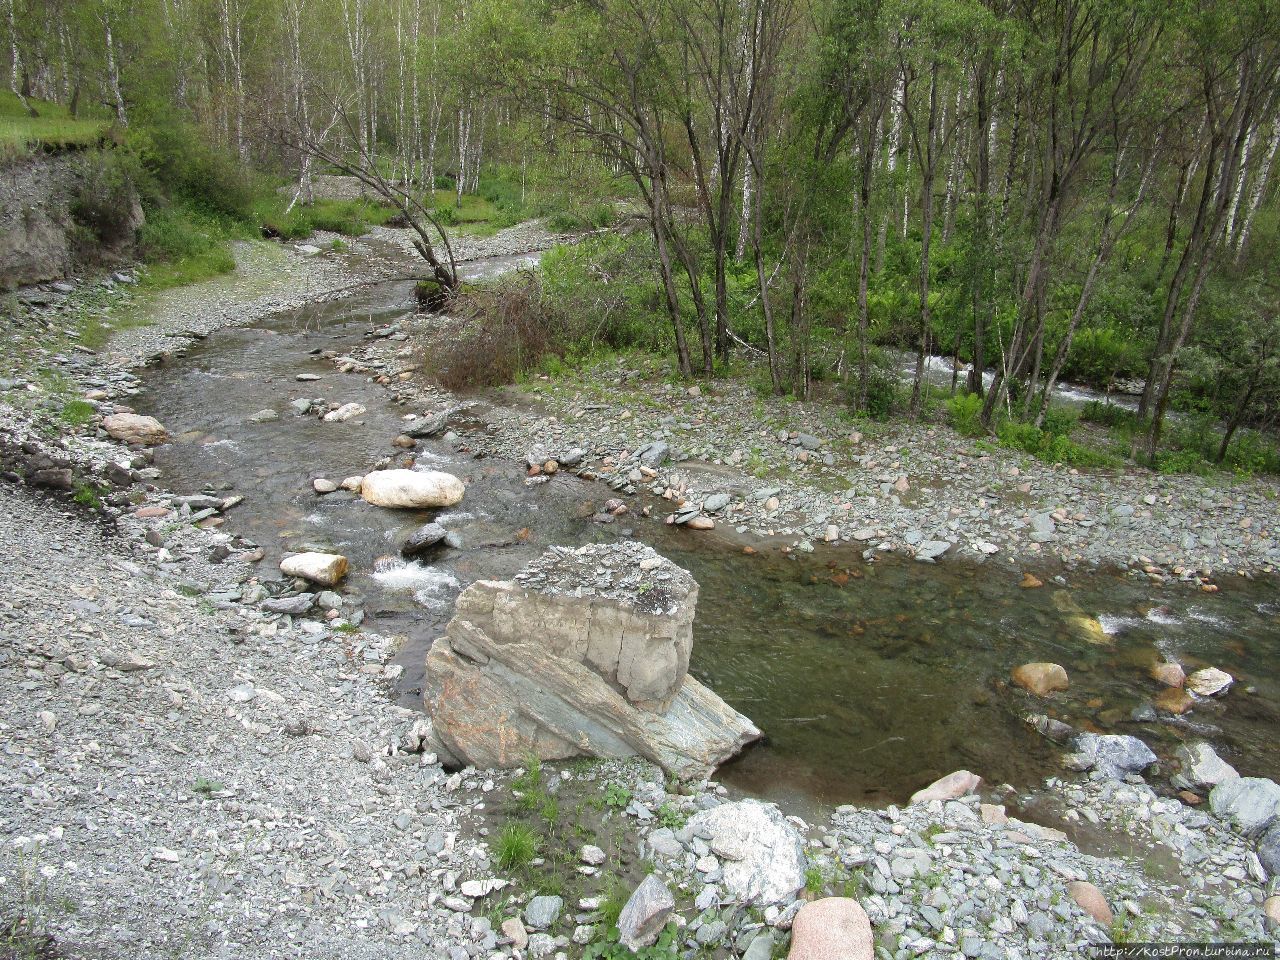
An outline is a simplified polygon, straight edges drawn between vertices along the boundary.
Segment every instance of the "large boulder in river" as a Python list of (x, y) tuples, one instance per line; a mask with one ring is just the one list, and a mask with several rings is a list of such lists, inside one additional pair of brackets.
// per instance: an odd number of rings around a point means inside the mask
[(287, 557), (280, 562), (280, 569), (285, 575), (298, 577), (323, 586), (330, 587), (335, 586), (345, 577), (349, 566), (347, 558), (341, 555), (317, 552), (304, 552)]
[(152, 417), (129, 413), (115, 413), (104, 418), (103, 427), (112, 438), (131, 445), (148, 446), (163, 444), (168, 441), (168, 433), (159, 421)]
[(639, 543), (593, 544), (578, 549), (552, 548), (509, 581), (477, 581), (460, 594), (445, 636), (436, 641), (427, 657), (425, 700), (438, 737), (455, 757), (478, 767), (516, 766), (532, 754), (540, 758), (644, 756), (679, 778), (701, 778), (760, 735), (758, 728), (687, 673), (698, 587), (689, 573)]
[(465, 488), (460, 480), (449, 474), (436, 471), (422, 471), (406, 469), (391, 469), (370, 472), (364, 476), (360, 489), (362, 498), (375, 506), (416, 509), (446, 507), (455, 505), (463, 499)]
[(686, 824), (693, 835), (705, 839), (710, 850), (722, 861), (722, 884), (726, 893), (736, 901), (753, 904), (761, 907), (790, 900), (804, 886), (807, 865), (803, 839), (775, 805), (751, 799), (722, 804), (694, 815)]
[(1239, 777), (1238, 771), (1219, 756), (1210, 744), (1202, 742), (1181, 745), (1174, 753), (1181, 763), (1183, 776), (1194, 785), (1201, 787), (1210, 787)]

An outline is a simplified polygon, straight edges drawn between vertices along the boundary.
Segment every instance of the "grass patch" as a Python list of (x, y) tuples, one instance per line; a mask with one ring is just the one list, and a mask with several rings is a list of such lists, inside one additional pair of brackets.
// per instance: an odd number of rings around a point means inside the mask
[(192, 792), (207, 798), (213, 794), (225, 790), (225, 785), (219, 782), (207, 780), (206, 778), (200, 777), (191, 785)]
[(0, 159), (12, 158), (34, 149), (67, 149), (90, 146), (99, 142), (110, 130), (110, 122), (101, 118), (71, 117), (66, 108), (51, 102), (27, 98), (39, 115), (33, 118), (13, 92), (5, 90), (0, 92)]
[(76, 484), (73, 493), (73, 498), (76, 503), (94, 510), (100, 509), (103, 505), (102, 496), (104, 490), (90, 483), (81, 481)]
[(538, 854), (538, 839), (532, 829), (523, 823), (511, 822), (504, 826), (495, 843), (495, 854), (498, 865), (501, 869), (509, 871), (527, 867)]
[(251, 232), (244, 226), (226, 217), (202, 211), (191, 203), (179, 203), (158, 205), (148, 211), (147, 221), (140, 231), (140, 254), (150, 265), (139, 283), (144, 289), (157, 290), (193, 283), (231, 272), (236, 268), (235, 260), (228, 246), (231, 240), (250, 236)]
[(90, 422), (95, 412), (94, 407), (85, 400), (73, 399), (65, 402), (58, 416), (61, 421), (73, 427), (83, 426)]
[(394, 208), (368, 199), (346, 200), (320, 199), (309, 205), (298, 204), (286, 213), (288, 198), (274, 193), (259, 198), (252, 206), (253, 217), (266, 235), (287, 240), (301, 240), (320, 230), (337, 233), (347, 236), (361, 236), (373, 225), (384, 225), (398, 213)]
[(1001, 446), (1026, 453), (1044, 462), (1055, 464), (1062, 464), (1079, 468), (1113, 468), (1121, 465), (1121, 459), (1112, 453), (1083, 446), (1072, 441), (1066, 433), (1037, 428), (1032, 424), (1013, 421), (1007, 421), (998, 425), (996, 432)]

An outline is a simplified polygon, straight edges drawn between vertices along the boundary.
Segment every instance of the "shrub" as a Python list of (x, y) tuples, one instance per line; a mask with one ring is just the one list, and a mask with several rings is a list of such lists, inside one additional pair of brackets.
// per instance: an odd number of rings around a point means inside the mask
[(526, 275), (513, 280), (506, 280), (493, 287), (474, 289), (460, 293), (453, 301), (452, 311), (460, 317), (460, 322), (444, 343), (433, 345), (423, 353), (424, 368), (447, 390), (465, 390), (514, 382), (518, 374), (537, 365), (548, 351), (552, 342), (548, 320), (539, 302), (536, 280)]
[(1214, 466), (1195, 449), (1180, 449), (1161, 451), (1157, 452), (1154, 463), (1155, 469), (1161, 473), (1183, 473), (1206, 476), (1214, 472)]
[[(878, 368), (872, 368), (868, 375), (865, 413), (873, 419), (880, 421), (888, 420), (900, 405), (901, 395), (901, 386), (892, 373)], [(851, 403), (856, 403), (857, 395), (856, 378), (850, 381), (849, 398)]]
[(126, 151), (113, 149), (86, 152), (77, 163), (77, 185), (68, 208), (75, 222), (88, 229), (99, 242), (111, 244), (133, 239), (137, 221), (136, 209), (138, 201), (136, 185), (140, 170), (135, 158)]
[(1021, 451), (1048, 463), (1061, 463), (1077, 467), (1110, 467), (1118, 464), (1118, 458), (1106, 452), (1084, 447), (1071, 441), (1066, 433), (1054, 433), (1037, 428), (1032, 424), (1015, 421), (1007, 421), (998, 425), (997, 434), (1002, 446)]
[(207, 213), (246, 222), (252, 220), (252, 208), (255, 196), (263, 188), (262, 179), (249, 173), (236, 157), (209, 144), (194, 126), (179, 121), (168, 121), (137, 130), (132, 143), (164, 196), (183, 200)]
[(961, 436), (978, 437), (983, 435), (987, 432), (980, 421), (983, 399), (979, 394), (960, 393), (947, 400), (947, 408), (952, 425)]
[(1045, 413), (1042, 422), (1042, 428), (1044, 432), (1056, 437), (1069, 437), (1079, 419), (1077, 415), (1067, 407), (1051, 407)]
[(1260, 432), (1253, 430), (1241, 430), (1234, 437), (1227, 451), (1224, 463), (1243, 473), (1254, 474), (1264, 473), (1275, 474), (1280, 473), (1280, 450), (1273, 441), (1268, 441)]
[(1146, 352), (1142, 344), (1131, 331), (1108, 327), (1095, 327), (1079, 330), (1074, 337), (1063, 373), (1064, 378), (1105, 389), (1115, 377), (1139, 377), (1144, 372)]
[(1080, 416), (1081, 420), (1109, 427), (1132, 429), (1137, 426), (1137, 416), (1135, 412), (1125, 407), (1110, 402), (1091, 400), (1084, 405)]

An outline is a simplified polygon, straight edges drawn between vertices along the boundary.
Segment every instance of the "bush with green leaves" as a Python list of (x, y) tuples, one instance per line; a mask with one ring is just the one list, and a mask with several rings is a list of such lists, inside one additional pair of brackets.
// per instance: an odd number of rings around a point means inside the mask
[(1023, 452), (1047, 463), (1059, 463), (1080, 468), (1115, 467), (1120, 463), (1117, 457), (1104, 451), (1091, 449), (1075, 443), (1064, 433), (1055, 433), (1024, 422), (1010, 420), (999, 424), (996, 432), (1002, 446)]
[(75, 222), (86, 229), (97, 242), (110, 245), (132, 240), (137, 226), (138, 184), (142, 171), (135, 154), (123, 149), (87, 150), (80, 156), (75, 166), (76, 185), (68, 208)]
[(972, 437), (981, 437), (987, 433), (980, 420), (983, 400), (982, 395), (962, 392), (948, 399), (947, 404), (948, 415), (955, 430), (963, 436)]

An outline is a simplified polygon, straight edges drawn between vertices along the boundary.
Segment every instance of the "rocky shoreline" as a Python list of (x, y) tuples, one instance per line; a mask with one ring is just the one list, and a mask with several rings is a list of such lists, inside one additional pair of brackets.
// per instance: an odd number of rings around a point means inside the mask
[[(549, 460), (599, 477), (624, 496), (651, 495), (670, 502), (653, 507), (656, 514), (699, 529), (721, 528), (807, 552), (825, 543), (859, 546), (868, 560), (891, 551), (931, 563), (957, 556), (1020, 570), (1059, 564), (1069, 569), (1119, 567), (1155, 582), (1182, 580), (1212, 593), (1217, 577), (1269, 575), (1280, 569), (1280, 484), (1274, 479), (1164, 475), (1145, 470), (1080, 472), (960, 436), (948, 427), (928, 424), (852, 422), (837, 403), (798, 403), (760, 395), (742, 380), (721, 379), (689, 387), (671, 382), (666, 364), (656, 358), (632, 357), (604, 361), (557, 378), (539, 377), (481, 406), (417, 379), (414, 346), (377, 340), (341, 359), (340, 370), (386, 377), (396, 399), (437, 415), (455, 410), (458, 421), (470, 421), (468, 406), (481, 410), (481, 429), (456, 428), (456, 445), (486, 456), (524, 456), (533, 475)], [(410, 344), (428, 344), (448, 333), (450, 325), (429, 317), (401, 325)]]
[[(607, 888), (615, 863), (653, 863), (657, 887), (623, 913), (639, 943), (655, 916), (673, 924), (672, 956), (784, 956), (797, 916), (827, 894), (858, 901), (871, 923), (874, 956), (1030, 957), (1068, 955), (1105, 940), (1276, 940), (1280, 883), (1263, 865), (1253, 841), (1280, 812), (1267, 792), (1213, 804), (1213, 814), (1156, 794), (1136, 769), (1102, 769), (1045, 786), (1062, 807), (1051, 818), (1098, 856), (1083, 852), (1062, 831), (1012, 819), (999, 805), (1028, 806), (1011, 788), (940, 787), (953, 793), (882, 811), (841, 806), (825, 824), (811, 825), (706, 782), (676, 786), (645, 762), (570, 765), (543, 773), (536, 790), (599, 799), (604, 819), (622, 825), (623, 849), (606, 851), (582, 835), (576, 873), (587, 886), (555, 894), (537, 889), (538, 863), (525, 872), (500, 866), (501, 839), (484, 811), (532, 792), (528, 772), (445, 771), (417, 713), (391, 705), (384, 688), (391, 650), (337, 594), (254, 577), (255, 546), (217, 526), (234, 502), (169, 495), (145, 453), (84, 432), (54, 437), (33, 366), (0, 407), (9, 470), (50, 471), (44, 485), (77, 493), (88, 477), (104, 491), (106, 511), (89, 514), (61, 495), (26, 490), (11, 471), (0, 484), (0, 572), (7, 589), (1, 604), (0, 696), (11, 708), (0, 721), (0, 889), (55, 937), (62, 956), (154, 956), (177, 950), (209, 957), (576, 957), (640, 878), (618, 896)], [(1266, 484), (1252, 482), (1197, 495), (1189, 478), (1139, 477), (1123, 499), (1135, 508), (1120, 525), (1097, 480), (1026, 465), (1014, 478), (1002, 452), (938, 483), (931, 469), (963, 455), (964, 441), (927, 428), (895, 428), (838, 452), (827, 411), (790, 407), (789, 435), (757, 430), (758, 455), (737, 430), (752, 408), (731, 383), (690, 392), (608, 372), (601, 383), (612, 404), (580, 383), (536, 382), (533, 393), (546, 412), (487, 406), (482, 425), (454, 434), (456, 444), (487, 455), (527, 455), (531, 483), (564, 462), (613, 482), (622, 496), (658, 486), (698, 507), (689, 517), (777, 537), (794, 550), (834, 536), (902, 551), (933, 541), (953, 544), (930, 559), (966, 551), (1019, 566), (1057, 551), (1067, 563), (1124, 562), (1149, 535), (1151, 576), (1182, 576), (1155, 534), (1179, 508), (1229, 499), (1258, 526), (1223, 523), (1208, 509), (1194, 521), (1230, 551), (1228, 569), (1266, 573), (1275, 559)], [(137, 388), (127, 366), (181, 347), (186, 334), (253, 319), (306, 298), (265, 294), (239, 309), (233, 283), (211, 298), (160, 308), (160, 323), (123, 332), (104, 354), (77, 352), (60, 365), (94, 405), (124, 401)], [(349, 372), (381, 377), (419, 411), (450, 412), (460, 400), (402, 378), (414, 364), (407, 339), (386, 337), (351, 358)], [(1021, 505), (1011, 512), (947, 518), (944, 495), (973, 494), (962, 473)], [(1037, 516), (1070, 490), (1074, 513), (1109, 517), (1107, 525), (1054, 517), (1048, 540)], [(866, 456), (858, 499), (813, 491)], [(308, 267), (317, 296), (349, 282), (345, 267)], [(905, 437), (941, 445), (925, 469)], [(872, 515), (884, 519), (866, 541), (847, 528)], [(653, 443), (699, 457), (701, 463), (655, 457)], [(841, 903), (817, 929), (835, 930), (851, 916)], [(699, 447), (686, 440), (685, 418), (709, 437)], [(1034, 506), (1007, 488), (1031, 482)], [(1125, 841), (1140, 857), (1102, 855)], [(750, 475), (751, 455), (765, 463), (767, 478)], [(1198, 565), (1184, 577), (1213, 585)], [(823, 519), (810, 511), (851, 506)]]

